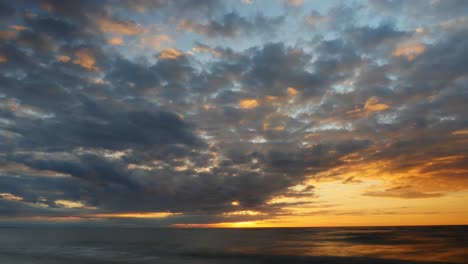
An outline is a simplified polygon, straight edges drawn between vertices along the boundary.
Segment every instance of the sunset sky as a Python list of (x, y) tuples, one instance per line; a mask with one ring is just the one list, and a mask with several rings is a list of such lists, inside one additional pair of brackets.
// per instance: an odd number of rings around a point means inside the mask
[(468, 224), (468, 5), (466, 0), (377, 0), (373, 1), (241, 0), (152, 0), (130, 1), (0, 0), (0, 225), (54, 224), (199, 227), (261, 227)]

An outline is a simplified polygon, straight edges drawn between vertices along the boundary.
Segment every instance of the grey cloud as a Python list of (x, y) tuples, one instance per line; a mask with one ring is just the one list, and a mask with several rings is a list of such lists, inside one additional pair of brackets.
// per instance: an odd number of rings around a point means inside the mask
[(2, 1), (1, 3), (0, 1), (0, 20), (6, 20), (12, 17), (16, 12), (15, 8), (12, 7)]
[(205, 23), (191, 20), (183, 20), (179, 22), (178, 27), (181, 30), (198, 33), (210, 37), (220, 37), (235, 38), (239, 36), (258, 34), (266, 34), (266, 32), (275, 32), (284, 21), (284, 17), (274, 17), (270, 18), (258, 15), (251, 21), (241, 16), (238, 13), (232, 12), (227, 14), (226, 14), (219, 19), (211, 20)]
[(382, 45), (386, 44), (391, 45), (405, 37), (409, 37), (410, 33), (396, 29), (394, 25), (390, 23), (387, 23), (374, 27), (365, 26), (361, 27), (353, 27), (348, 29), (345, 33), (354, 44), (358, 48), (368, 52)]

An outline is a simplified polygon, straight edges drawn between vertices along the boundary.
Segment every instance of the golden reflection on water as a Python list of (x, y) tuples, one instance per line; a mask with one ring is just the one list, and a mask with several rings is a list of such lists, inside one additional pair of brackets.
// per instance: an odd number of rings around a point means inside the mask
[(428, 234), (420, 234), (412, 232), (407, 233), (395, 232), (391, 229), (376, 232), (375, 230), (368, 231), (356, 229), (350, 232), (335, 231), (331, 230), (312, 234), (297, 235), (300, 239), (289, 238), (284, 240), (279, 239), (273, 242), (269, 252), (263, 252), (265, 248), (264, 249), (253, 246), (248, 246), (240, 248), (239, 253), (252, 254), (271, 253), (279, 255), (312, 256), (357, 257), (371, 257), (411, 261), (440, 261), (458, 263), (466, 263), (468, 256), (467, 238), (457, 244), (453, 241), (449, 239), (450, 235), (443, 233), (432, 236), (425, 236)]

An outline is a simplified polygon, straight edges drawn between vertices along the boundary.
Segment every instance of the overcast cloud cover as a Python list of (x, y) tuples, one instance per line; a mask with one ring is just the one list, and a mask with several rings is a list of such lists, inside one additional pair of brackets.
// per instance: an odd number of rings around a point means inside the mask
[(213, 1), (209, 0), (81, 1), (46, 0), (42, 1), (0, 0), (0, 218), (4, 221), (71, 218), (90, 222), (116, 219), (120, 213), (171, 212), (169, 217), (154, 219), (152, 223), (206, 223), (270, 219), (290, 213), (286, 208), (292, 206), (317, 207), (315, 191), (319, 182), (339, 181), (343, 184), (357, 184), (368, 181), (378, 182), (360, 195), (378, 198), (422, 199), (439, 197), (468, 188), (468, 6), (465, 0), (363, 1)]

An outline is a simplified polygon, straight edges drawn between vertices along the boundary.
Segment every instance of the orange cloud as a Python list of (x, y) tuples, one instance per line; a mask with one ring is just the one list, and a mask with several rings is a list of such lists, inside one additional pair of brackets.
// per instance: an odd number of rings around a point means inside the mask
[(298, 94), (299, 93), (297, 89), (296, 91), (296, 89), (292, 87), (288, 87), (287, 89), (287, 93), (292, 96), (294, 96)]
[(451, 133), (453, 135), (468, 135), (468, 130), (458, 130)]
[(173, 60), (178, 58), (183, 55), (183, 53), (176, 49), (172, 48), (167, 48), (169, 49), (165, 49), (159, 54), (159, 58), (162, 59), (168, 59)]
[(266, 130), (283, 131), (284, 131), (285, 127), (286, 126), (281, 125), (273, 126), (272, 127), (270, 123), (264, 123), (263, 125), (263, 129)]
[(42, 6), (41, 4), (42, 9), (46, 10), (46, 11), (50, 12), (54, 11), (55, 8), (51, 2), (47, 1), (43, 1)]
[(396, 57), (405, 56), (408, 60), (412, 60), (417, 56), (425, 52), (426, 48), (423, 44), (419, 43), (404, 43), (402, 44), (398, 44), (396, 48), (393, 52), (392, 55)]
[(113, 45), (122, 45), (124, 42), (122, 38), (118, 37), (114, 37), (108, 40), (108, 44)]
[(259, 106), (259, 102), (255, 99), (245, 99), (240, 101), (239, 106), (244, 109), (250, 109), (255, 108)]
[(84, 208), (85, 206), (86, 205), (81, 202), (77, 201), (61, 200), (56, 200), (54, 203), (59, 206), (66, 208), (72, 208), (70, 209), (77, 208)]
[(16, 37), (17, 33), (18, 32), (4, 30), (0, 30), (0, 39), (10, 39)]
[(222, 215), (228, 216), (232, 216), (245, 215), (252, 216), (259, 215), (263, 215), (263, 213), (257, 211), (249, 210), (243, 210), (241, 211), (236, 211), (224, 213)]
[(272, 102), (274, 102), (280, 99), (279, 98), (278, 96), (273, 96), (270, 95), (266, 96), (267, 101)]
[(0, 55), (0, 63), (4, 63), (8, 61), (8, 59), (6, 58), (7, 57), (1, 54)]
[(15, 30), (20, 31), (27, 30), (27, 27), (18, 25), (10, 25), (9, 28), (11, 28)]
[(99, 68), (95, 66), (96, 61), (94, 57), (88, 50), (84, 49), (83, 49), (75, 52), (75, 58), (73, 61), (73, 63), (81, 66), (89, 70), (93, 70), (97, 71), (100, 69)]
[(364, 106), (364, 110), (371, 112), (376, 112), (385, 110), (389, 108), (389, 106), (385, 104), (381, 103), (379, 103), (379, 101), (378, 97), (374, 97), (376, 96), (369, 98), (366, 102)]
[(142, 37), (141, 41), (141, 45), (143, 49), (148, 47), (152, 49), (156, 49), (158, 50), (168, 44), (171, 44), (173, 41), (169, 36), (164, 34), (152, 35), (146, 35), (146, 34)]
[(252, 228), (259, 227), (259, 224), (263, 221), (245, 221), (241, 222), (227, 222), (215, 223), (195, 224), (191, 223), (187, 224), (174, 224), (170, 226), (181, 228)]
[(389, 105), (382, 103), (379, 102), (379, 98), (375, 96), (373, 96), (367, 100), (362, 108), (358, 108), (354, 110), (348, 111), (347, 114), (358, 114), (356, 115), (369, 114), (385, 110), (389, 108)]
[(131, 21), (122, 20), (118, 20), (105, 18), (101, 18), (96, 21), (97, 26), (99, 27), (101, 31), (109, 33), (121, 34), (122, 35), (138, 35), (143, 33), (144, 31), (143, 29), (140, 25), (135, 23)]
[(21, 197), (17, 196), (10, 193), (0, 193), (0, 199), (2, 199), (12, 201), (21, 201), (24, 199)]
[(137, 213), (118, 213), (100, 214), (96, 214), (90, 215), (90, 217), (103, 218), (133, 218), (146, 219), (161, 218), (165, 218), (171, 216), (180, 215), (180, 213), (160, 212), (147, 212), (141, 213), (135, 212)]
[(64, 63), (70, 61), (70, 57), (65, 55), (57, 55), (56, 58), (57, 60)]

